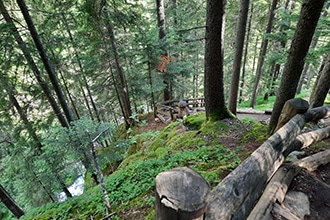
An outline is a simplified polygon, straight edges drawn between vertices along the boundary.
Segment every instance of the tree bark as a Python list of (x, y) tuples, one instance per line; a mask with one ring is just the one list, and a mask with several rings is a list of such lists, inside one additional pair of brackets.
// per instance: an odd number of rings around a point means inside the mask
[(89, 132), (87, 130), (87, 133), (90, 139), (90, 143), (92, 155), (94, 163), (96, 169), (100, 180), (101, 188), (105, 204), (106, 211), (106, 215), (108, 216), (111, 208), (105, 184), (104, 177), (101, 171), (100, 165), (99, 164), (97, 155), (96, 148), (98, 145), (97, 140), (107, 129), (98, 134), (98, 136), (93, 139), (91, 137)]
[[(161, 52), (161, 55), (165, 56), (169, 55), (167, 53), (167, 51), (165, 44), (166, 30), (165, 18), (166, 20), (165, 13), (164, 0), (156, 0), (157, 16), (157, 23), (159, 30), (159, 40)], [(171, 85), (169, 77), (165, 70), (163, 73), (163, 81), (165, 85), (164, 92), (164, 101), (169, 100), (171, 100)]]
[(204, 91), (205, 100), (206, 118), (209, 120), (218, 120), (224, 118), (230, 117), (229, 112), (225, 103), (223, 78), (224, 74), (223, 68), (224, 50), (224, 42), (225, 20), (225, 12), (226, 0), (208, 0), (207, 4), (206, 33), (205, 50)]
[(6, 207), (18, 218), (19, 218), (25, 214), (22, 208), (20, 208), (17, 204), (11, 197), (5, 189), (0, 184), (0, 201), (3, 202)]
[(248, 52), (249, 42), (251, 30), (252, 19), (253, 15), (253, 3), (251, 6), (249, 21), (247, 31), (246, 41), (244, 53), (244, 56), (242, 69), (241, 80), (239, 98), (239, 102), (240, 104), (243, 100), (243, 90), (245, 83), (245, 70), (247, 58)]
[(21, 50), (23, 54), (34, 74), (46, 97), (59, 121), (63, 127), (69, 127), (68, 123), (63, 115), (61, 110), (52, 94), (52, 93), (49, 87), (43, 78), (39, 70), (30, 53), (27, 48), (25, 43), (21, 37), (12, 19), (9, 15), (4, 5), (2, 0), (0, 0), (0, 11), (3, 16), (5, 20), (11, 27), (12, 34), (15, 36), (15, 39)]
[(276, 127), (275, 132), (279, 129), (285, 124), (292, 118), (297, 114), (302, 114), (306, 112), (308, 110), (309, 106), (308, 102), (306, 100), (299, 98), (294, 98), (296, 99), (291, 99), (287, 101), (286, 102), (284, 105), (279, 118), (278, 123)]
[[(84, 85), (87, 91), (88, 95), (90, 101), (95, 114), (98, 121), (100, 122), (101, 120), (98, 109), (97, 110), (96, 104), (93, 98), (91, 90), (86, 77), (85, 74), (86, 74), (82, 65), (80, 57), (77, 50), (76, 49), (76, 44), (66, 20), (64, 13), (62, 13), (62, 19), (64, 24), (66, 28), (66, 30), (72, 43), (74, 46), (74, 51), (75, 57), (77, 62), (82, 76), (83, 82)], [(92, 113), (90, 109), (88, 100), (86, 99), (85, 98), (85, 102), (88, 108), (88, 109), (92, 119), (93, 118)], [(86, 96), (85, 93), (84, 96)], [(76, 19), (75, 22), (76, 24)]]
[(237, 219), (235, 220), (245, 219), (252, 209), (256, 201), (260, 196), (268, 180), (279, 167), (283, 163), (284, 159), (282, 152), (294, 141), (296, 137), (301, 131), (305, 123), (304, 117), (300, 115), (295, 115), (284, 127), (274, 134), (255, 151), (232, 172), (221, 181), (211, 192), (208, 201), (209, 204), (206, 213), (206, 220), (231, 219)]
[(235, 52), (233, 64), (233, 70), (231, 80), (230, 92), (228, 104), (228, 107), (231, 112), (236, 115), (237, 101), (239, 86), (240, 73), (241, 67), (243, 50), (244, 46), (244, 42), (246, 29), (247, 21), (249, 6), (249, 0), (241, 0), (240, 3), (240, 9), (239, 16), (237, 24), (236, 41), (235, 48)]
[(284, 200), (286, 193), (288, 190), (292, 180), (297, 174), (299, 170), (297, 166), (287, 165), (288, 166), (283, 166), (276, 172), (267, 185), (262, 195), (247, 218), (247, 220), (266, 220), (273, 219), (271, 212), (273, 208), (274, 203), (279, 202), (281, 205)]
[[(308, 72), (310, 65), (310, 63), (305, 63), (304, 66), (301, 76), (298, 83), (296, 94), (300, 94), (301, 93), (302, 87), (306, 79), (307, 83), (305, 84), (307, 84), (306, 89), (310, 88), (309, 87), (308, 84), (309, 86), (308, 78), (310, 78), (309, 75), (313, 75), (308, 73)], [(311, 44), (311, 49), (314, 49), (316, 46), (318, 41), (318, 37), (314, 37)]]
[[(266, 37), (263, 37), (263, 38), (259, 55), (256, 73), (256, 75), (254, 87), (251, 100), (250, 107), (253, 108), (256, 102), (256, 98), (258, 94), (258, 90), (259, 84), (261, 78), (263, 65), (264, 63), (266, 52), (267, 52), (268, 40)], [(268, 22), (266, 29), (265, 34), (267, 34), (271, 33), (274, 19), (275, 15), (275, 11), (278, 1), (279, 0), (273, 0), (272, 3), (271, 7), (269, 11), (269, 15)]]
[(316, 85), (312, 94), (310, 102), (311, 108), (317, 107), (323, 105), (330, 88), (330, 54), (329, 52), (325, 61), (324, 67), (323, 67)]
[(272, 133), (275, 128), (283, 106), (286, 101), (292, 98), (294, 98), (299, 80), (304, 64), (307, 53), (312, 40), (312, 38), (324, 4), (324, 0), (305, 0), (302, 6), (300, 16), (290, 49), (288, 57), (284, 68), (282, 77), (279, 89), (274, 106), (269, 126), (269, 132)]
[(24, 0), (17, 0), (17, 4), (18, 4), (25, 20), (27, 24), (32, 37), (36, 47), (40, 55), (42, 61), (47, 72), (54, 89), (61, 106), (63, 110), (67, 120), (69, 123), (75, 120), (72, 113), (68, 105), (60, 85), (57, 78), (56, 74), (51, 64), (44, 48), (40, 40), (40, 38), (34, 25), (25, 3)]
[(105, 5), (101, 5), (101, 8), (104, 8), (105, 17), (104, 17), (108, 32), (115, 63), (115, 67), (119, 77), (119, 82), (120, 88), (119, 86), (120, 92), (119, 93), (122, 105), (122, 110), (123, 110), (126, 127), (130, 127), (134, 122), (132, 118), (131, 119), (132, 112), (131, 105), (129, 97), (127, 84), (125, 75), (122, 67), (120, 62), (119, 55), (117, 47), (116, 40), (113, 28), (113, 26), (109, 18), (109, 12), (107, 8), (108, 6), (105, 0)]

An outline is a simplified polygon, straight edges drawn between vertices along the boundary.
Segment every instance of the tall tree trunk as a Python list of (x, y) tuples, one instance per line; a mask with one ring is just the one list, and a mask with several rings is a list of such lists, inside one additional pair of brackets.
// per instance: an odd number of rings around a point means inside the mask
[[(86, 77), (85, 74), (86, 74), (83, 67), (78, 51), (76, 49), (76, 44), (70, 29), (68, 25), (67, 20), (65, 17), (64, 13), (61, 13), (63, 22), (67, 32), (70, 40), (74, 46), (74, 54), (80, 70), (83, 81), (84, 84), (87, 91), (88, 95), (90, 101), (95, 114), (98, 121), (100, 122), (101, 120), (98, 109), (97, 110), (96, 104), (93, 98), (91, 90)], [(90, 111), (90, 109), (89, 104), (90, 103), (86, 102), (86, 106), (87, 104)], [(76, 20), (75, 22), (77, 23)], [(80, 84), (80, 81), (79, 82)], [(91, 111), (90, 112), (91, 114)]]
[[(164, 1), (162, 0), (156, 0), (157, 16), (157, 23), (159, 30), (159, 39), (160, 43), (161, 55), (165, 56), (169, 55), (167, 53), (167, 50), (165, 46), (166, 29), (165, 20), (165, 12)], [(163, 81), (165, 85), (164, 92), (164, 101), (169, 100), (172, 98), (171, 95), (171, 86), (169, 77), (165, 70), (163, 73)]]
[(237, 103), (237, 99), (239, 86), (240, 73), (244, 43), (246, 28), (248, 14), (249, 4), (249, 0), (241, 0), (240, 3), (240, 9), (239, 16), (237, 24), (236, 41), (235, 48), (235, 52), (233, 64), (233, 70), (231, 80), (230, 93), (229, 97), (228, 106), (229, 110), (234, 114), (236, 114)]
[(247, 58), (248, 52), (249, 42), (251, 30), (252, 19), (253, 15), (253, 3), (251, 6), (250, 14), (247, 31), (245, 48), (244, 52), (244, 56), (242, 69), (241, 80), (240, 89), (239, 98), (239, 102), (240, 104), (243, 100), (243, 90), (245, 83), (245, 70)]
[(320, 77), (318, 78), (317, 82), (314, 87), (311, 98), (310, 99), (310, 107), (313, 108), (321, 106), (324, 104), (324, 101), (329, 91), (330, 87), (330, 52), (325, 60), (323, 67), (320, 73)]
[(40, 155), (42, 151), (42, 145), (38, 136), (37, 135), (35, 130), (30, 122), (27, 117), (27, 116), (24, 111), (19, 104), (18, 101), (13, 93), (13, 91), (12, 90), (9, 94), (10, 100), (13, 105), (18, 113), (26, 128), (28, 132), (28, 133), (31, 137), (36, 145), (36, 149), (35, 151), (37, 155)]
[(110, 40), (111, 46), (112, 51), (114, 56), (115, 66), (117, 72), (119, 77), (120, 93), (119, 93), (121, 101), (122, 101), (122, 108), (124, 115), (123, 114), (126, 124), (126, 126), (129, 127), (134, 123), (133, 119), (131, 117), (132, 113), (130, 101), (129, 97), (127, 84), (124, 72), (119, 59), (119, 54), (117, 48), (116, 41), (113, 29), (113, 26), (109, 18), (109, 12), (107, 8), (108, 6), (106, 2), (102, 2), (106, 5), (101, 5), (101, 9), (102, 7), (105, 15), (104, 19), (106, 23), (107, 28)]
[(20, 208), (17, 204), (12, 198), (9, 194), (0, 183), (0, 200), (15, 216), (15, 217), (19, 218), (25, 214), (22, 208)]
[[(36, 155), (40, 155), (42, 152), (42, 144), (36, 133), (36, 132), (31, 123), (28, 119), (25, 113), (19, 104), (16, 98), (13, 93), (13, 91), (11, 91), (9, 95), (12, 103), (19, 114), (24, 124), (27, 129), (29, 134), (33, 139), (35, 144), (36, 144), (37, 148), (35, 149), (35, 153)], [(72, 197), (71, 193), (70, 193), (65, 184), (59, 176), (54, 172), (56, 178), (61, 185), (63, 189), (63, 190), (67, 196), (68, 197)], [(39, 183), (43, 186), (42, 182), (38, 179)], [(48, 195), (48, 191), (46, 191), (47, 193)]]
[[(279, 75), (280, 74), (281, 64), (275, 62), (273, 65), (270, 77), (269, 82), (267, 96), (268, 98), (268, 94), (270, 96), (275, 95), (275, 85)], [(275, 49), (276, 51), (281, 52), (286, 46), (287, 41), (286, 39), (282, 39), (281, 41), (276, 43), (275, 45)], [(286, 0), (285, 9), (286, 13), (289, 13), (289, 15), (292, 8), (292, 0)], [(287, 27), (285, 27), (281, 26), (279, 32), (283, 35), (285, 36), (287, 34), (283, 31), (287, 29)], [(290, 22), (288, 21), (287, 21), (285, 22)]]
[(269, 128), (269, 132), (272, 133), (276, 127), (280, 114), (285, 102), (290, 99), (294, 98), (299, 80), (300, 76), (302, 72), (306, 56), (308, 52), (309, 47), (311, 43), (313, 35), (317, 25), (325, 0), (305, 0), (302, 6), (300, 16), (297, 25), (295, 33), (292, 41), (287, 60), (285, 64), (281, 81), (279, 89), (274, 105), (272, 115), (270, 121)]
[(72, 113), (68, 105), (64, 95), (57, 78), (54, 70), (52, 66), (40, 40), (39, 36), (31, 18), (24, 0), (17, 0), (17, 4), (18, 4), (25, 20), (27, 24), (32, 37), (38, 51), (47, 73), (53, 86), (58, 99), (63, 110), (67, 120), (69, 123), (75, 120)]
[[(259, 84), (261, 78), (263, 65), (264, 63), (266, 52), (267, 52), (268, 40), (266, 37), (263, 37), (263, 38), (259, 55), (256, 73), (256, 77), (252, 95), (250, 106), (253, 109), (256, 101), (256, 98), (258, 94), (258, 90)], [(271, 33), (272, 28), (275, 15), (275, 11), (278, 1), (279, 0), (273, 0), (272, 3), (271, 7), (269, 11), (269, 15), (268, 22), (265, 33), (267, 34)]]
[(205, 49), (205, 61), (204, 84), (205, 107), (206, 111), (206, 116), (208, 120), (218, 120), (224, 118), (231, 117), (225, 103), (223, 77), (224, 73), (223, 69), (224, 49), (224, 42), (225, 20), (225, 12), (226, 0), (208, 0), (207, 3), (206, 34)]
[(61, 110), (52, 94), (52, 93), (49, 87), (43, 78), (39, 70), (30, 53), (27, 48), (25, 43), (21, 37), (17, 29), (14, 24), (12, 19), (9, 15), (4, 5), (2, 0), (0, 0), (0, 11), (4, 18), (6, 22), (10, 25), (12, 33), (15, 37), (15, 39), (21, 50), (23, 54), (35, 76), (37, 80), (48, 100), (53, 110), (59, 121), (63, 127), (69, 127), (68, 123), (63, 115)]
[(101, 188), (105, 204), (106, 214), (108, 216), (111, 208), (108, 195), (107, 196), (107, 191), (105, 183), (103, 174), (102, 173), (101, 168), (99, 164), (97, 155), (96, 148), (98, 145), (97, 140), (106, 130), (102, 132), (95, 138), (93, 140), (87, 130), (87, 134), (88, 134), (90, 141), (91, 151), (95, 168), (97, 171), (100, 181)]
[[(301, 93), (302, 87), (303, 85), (305, 80), (307, 81), (307, 86), (306, 84), (307, 89), (309, 88), (309, 84), (308, 83), (310, 80), (308, 80), (309, 78), (309, 76), (314, 75), (308, 73), (310, 65), (310, 63), (305, 63), (300, 79), (298, 83), (297, 89), (296, 93), (299, 94)], [(316, 47), (319, 38), (318, 36), (314, 36), (314, 37), (311, 44), (310, 48), (313, 49)]]
[(151, 102), (152, 110), (154, 109), (155, 101), (153, 89), (152, 77), (151, 72), (152, 74), (152, 69), (151, 64), (148, 60), (148, 76), (150, 88), (151, 94), (150, 93), (151, 97)]
[(74, 111), (75, 115), (78, 120), (80, 119), (80, 116), (78, 110), (74, 101), (71, 93), (68, 86), (65, 78), (62, 72), (59, 69), (59, 73), (64, 86), (66, 92), (69, 99), (71, 105)]

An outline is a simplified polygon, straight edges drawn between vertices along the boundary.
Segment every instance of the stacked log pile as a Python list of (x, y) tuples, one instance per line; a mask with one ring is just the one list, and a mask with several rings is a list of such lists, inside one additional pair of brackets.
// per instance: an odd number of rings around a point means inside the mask
[[(281, 119), (275, 133), (224, 179), (207, 195), (203, 194), (201, 200), (205, 200), (207, 205), (204, 215), (204, 219), (210, 220), (229, 219), (273, 219), (272, 216), (279, 216), (279, 219), (283, 218), (290, 219), (303, 219), (303, 216), (308, 214), (308, 210), (305, 205), (300, 205), (301, 210), (294, 207), (288, 208), (290, 203), (296, 205), (308, 203), (308, 199), (304, 194), (293, 192), (287, 192), (289, 186), (292, 180), (301, 169), (314, 170), (322, 164), (326, 164), (330, 162), (330, 151), (325, 151), (302, 160), (293, 163), (282, 165), (285, 159), (293, 150), (299, 150), (330, 136), (330, 127), (321, 129), (307, 133), (301, 134), (303, 128), (305, 123), (322, 119), (330, 116), (330, 106), (319, 107), (312, 109), (308, 109), (308, 102), (300, 99), (293, 99), (288, 101), (283, 109)], [(166, 186), (168, 192), (172, 190), (176, 191), (179, 185), (187, 186), (187, 183), (181, 180), (176, 182), (167, 183), (165, 178), (161, 185), (156, 180), (156, 197), (163, 191), (162, 187)], [(171, 193), (171, 199), (180, 205), (180, 198), (175, 198), (175, 193)], [(158, 212), (156, 207), (156, 219), (167, 219)], [(176, 215), (172, 215), (172, 219), (195, 219), (193, 218), (181, 218)], [(189, 200), (185, 200), (185, 207), (195, 203)], [(289, 201), (293, 199), (297, 201), (293, 203)]]

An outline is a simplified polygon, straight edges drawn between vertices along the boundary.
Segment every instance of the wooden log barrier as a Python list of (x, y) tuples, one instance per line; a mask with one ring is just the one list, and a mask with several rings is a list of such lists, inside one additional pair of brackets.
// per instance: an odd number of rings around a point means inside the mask
[(285, 103), (282, 110), (279, 118), (278, 123), (275, 129), (275, 132), (279, 129), (291, 119), (294, 115), (298, 114), (302, 114), (306, 112), (308, 110), (309, 106), (308, 102), (306, 100), (299, 98), (295, 98), (287, 101)]
[(171, 170), (163, 172), (157, 175), (156, 180), (156, 197), (155, 220), (202, 220), (207, 206), (206, 200), (210, 190), (210, 185), (202, 176), (193, 170), (187, 167), (182, 167), (180, 168), (175, 168)]
[[(178, 168), (159, 174), (156, 178), (156, 220), (171, 219), (203, 219), (203, 212), (206, 220), (210, 220), (245, 219), (250, 212), (265, 188), (268, 181), (273, 175), (284, 161), (285, 156), (295, 149), (292, 144), (298, 140), (299, 147), (306, 146), (302, 144), (304, 138), (297, 138), (306, 122), (317, 120), (330, 116), (330, 106), (326, 106), (307, 110), (307, 113), (296, 115), (265, 142), (233, 171), (216, 186), (210, 193), (206, 201), (204, 200), (209, 191), (209, 185), (203, 178), (188, 168)], [(324, 129), (317, 136), (313, 133), (307, 135), (313, 136), (313, 142), (329, 136), (329, 129)], [(329, 158), (327, 151), (324, 158)], [(323, 159), (319, 158), (318, 160), (324, 163)]]
[[(330, 150), (326, 150), (301, 159), (289, 164), (282, 165), (274, 175), (269, 182), (262, 195), (247, 218), (247, 220), (264, 220), (273, 219), (272, 212), (276, 211), (281, 211), (283, 209), (282, 204), (284, 203), (287, 196), (286, 194), (290, 184), (292, 180), (298, 173), (302, 168), (304, 168), (311, 172), (316, 170), (319, 166), (328, 164), (330, 161)], [(295, 212), (301, 216), (304, 216), (303, 209), (296, 209)], [(291, 213), (292, 217), (286, 219), (303, 219), (303, 217), (299, 218)], [(290, 212), (287, 210), (285, 214), (288, 215)], [(297, 204), (300, 201), (296, 201)]]
[(205, 219), (210, 220), (217, 220), (236, 219), (238, 220), (245, 219), (252, 209), (255, 203), (262, 193), (268, 180), (283, 162), (284, 158), (282, 155), (283, 150), (287, 148), (301, 131), (305, 122), (303, 116), (297, 115), (286, 124), (266, 141), (233, 171), (216, 186), (210, 193), (208, 200), (209, 205), (207, 209)]
[(271, 179), (257, 203), (249, 215), (247, 220), (266, 220), (273, 219), (271, 212), (275, 203), (277, 202), (281, 204), (283, 203), (286, 194), (292, 180), (297, 174), (299, 170), (297, 166), (287, 165), (281, 167), (274, 175)]

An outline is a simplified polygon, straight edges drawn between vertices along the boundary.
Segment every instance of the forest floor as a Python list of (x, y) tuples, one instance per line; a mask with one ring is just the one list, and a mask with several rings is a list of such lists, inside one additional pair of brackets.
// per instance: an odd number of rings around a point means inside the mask
[[(304, 219), (311, 220), (321, 220), (330, 219), (330, 163), (324, 166), (320, 166), (315, 172), (309, 172), (305, 169), (301, 170), (297, 176), (293, 180), (289, 188), (289, 190), (297, 191), (305, 193), (309, 199), (310, 214), (306, 215)], [(241, 135), (237, 134), (237, 130), (224, 137), (221, 137), (221, 143), (229, 148), (232, 148), (239, 145)], [(323, 150), (330, 149), (330, 139), (328, 139), (323, 141), (322, 147), (305, 149), (303, 153), (298, 155), (300, 159)], [(147, 131), (154, 130), (162, 130), (167, 124), (157, 121), (153, 117), (147, 118), (147, 126), (143, 127), (143, 130)], [(253, 119), (262, 123), (267, 123), (271, 115), (254, 113), (251, 114), (246, 113), (242, 114), (238, 114), (238, 118), (248, 117)], [(244, 144), (245, 150), (248, 150), (250, 153), (257, 149), (263, 142), (258, 142), (252, 141)], [(320, 126), (330, 126), (330, 120), (326, 120), (328, 121), (322, 122)], [(230, 119), (225, 119), (226, 124), (236, 124)], [(274, 219), (286, 219), (282, 217), (274, 217)], [(243, 159), (246, 155), (241, 155)]]

